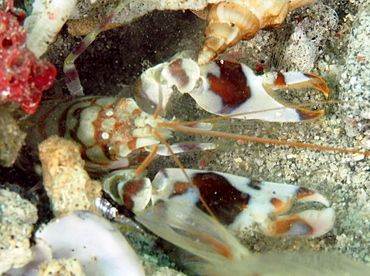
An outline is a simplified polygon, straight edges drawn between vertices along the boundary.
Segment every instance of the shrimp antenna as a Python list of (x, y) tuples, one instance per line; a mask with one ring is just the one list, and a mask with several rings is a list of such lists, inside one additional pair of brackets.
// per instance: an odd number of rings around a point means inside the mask
[[(354, 150), (334, 147), (297, 142), (284, 141), (273, 139), (263, 138), (259, 138), (245, 135), (228, 133), (212, 130), (205, 130), (188, 127), (189, 126), (200, 123), (206, 123), (218, 121), (233, 118), (237, 116), (252, 114), (262, 112), (276, 110), (281, 110), (287, 107), (278, 107), (259, 111), (247, 112), (238, 114), (228, 115), (225, 116), (185, 122), (161, 122), (157, 125), (160, 127), (166, 127), (171, 128), (178, 131), (190, 133), (200, 134), (207, 135), (215, 137), (226, 138), (245, 141), (252, 142), (269, 144), (280, 145), (284, 145), (303, 148), (307, 148), (317, 150), (333, 151), (346, 153), (361, 154), (368, 156), (370, 156), (370, 152), (358, 150)], [(316, 103), (307, 103), (309, 104), (304, 104), (294, 105), (297, 107), (309, 106), (316, 105)], [(325, 104), (332, 104), (343, 103), (343, 101), (326, 101)]]
[(105, 19), (101, 25), (97, 27), (83, 39), (79, 45), (68, 55), (64, 62), (63, 70), (65, 75), (66, 83), (71, 95), (78, 96), (84, 96), (82, 84), (81, 85), (77, 70), (75, 65), (75, 61), (87, 48), (96, 38), (98, 34), (102, 31), (113, 18), (117, 14), (131, 1), (129, 0), (124, 0), (117, 6), (109, 16)]

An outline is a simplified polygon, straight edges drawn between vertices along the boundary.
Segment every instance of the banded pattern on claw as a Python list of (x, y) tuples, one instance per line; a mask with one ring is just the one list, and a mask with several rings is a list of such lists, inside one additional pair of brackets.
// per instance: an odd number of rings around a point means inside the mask
[(223, 1), (212, 6), (207, 17), (208, 25), (205, 31), (205, 39), (198, 57), (198, 64), (203, 65), (209, 63), (221, 53), (241, 40), (247, 40), (251, 39), (262, 29), (267, 27), (274, 28), (278, 28), (284, 21), (289, 11), (315, 2), (317, 0), (235, 0), (233, 1)]
[[(318, 237), (328, 232), (333, 226), (335, 216), (333, 208), (325, 208), (321, 210), (307, 210), (297, 214), (283, 215), (292, 208), (293, 203), (318, 202), (328, 207), (329, 203), (323, 196), (312, 190), (292, 185), (256, 181), (243, 177), (222, 173), (187, 169), (186, 172), (192, 181), (197, 190), (194, 189), (180, 169), (164, 169), (157, 174), (152, 182), (152, 192), (151, 197), (148, 185), (142, 185), (143, 181), (136, 180), (132, 182), (124, 172), (120, 179), (118, 172), (114, 176), (114, 180), (109, 176), (104, 183), (104, 189), (120, 204), (124, 203), (133, 212), (138, 213), (145, 209), (149, 201), (154, 205), (158, 202), (167, 201), (173, 201), (183, 205), (196, 206), (207, 213), (199, 199), (198, 192), (220, 222), (235, 232), (249, 228), (255, 224), (259, 225), (260, 229), (267, 235), (302, 236), (309, 236)], [(131, 186), (128, 192), (127, 186)]]

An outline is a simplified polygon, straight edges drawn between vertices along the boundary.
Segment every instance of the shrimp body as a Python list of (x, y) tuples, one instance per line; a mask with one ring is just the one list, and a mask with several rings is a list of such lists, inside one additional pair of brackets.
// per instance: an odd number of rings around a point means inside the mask
[[(156, 154), (163, 155), (170, 155), (165, 145), (160, 145), (161, 141), (153, 134), (153, 130), (165, 140), (172, 137), (171, 129), (158, 126), (164, 122), (170, 122), (160, 117), (156, 117), (141, 110), (132, 98), (124, 98), (89, 96), (91, 97), (68, 98), (50, 101), (46, 101), (37, 113), (29, 119), (38, 127), (32, 127), (27, 131), (31, 132), (28, 140), (29, 144), (34, 144), (52, 135), (57, 135), (75, 141), (79, 145), (83, 159), (85, 160), (90, 171), (109, 170), (127, 167), (133, 164), (141, 151), (152, 152), (156, 147)], [(189, 146), (185, 144), (172, 146), (173, 152), (181, 152), (193, 149), (209, 149), (215, 147), (210, 143)], [(204, 123), (193, 127), (204, 128), (210, 128), (209, 124)]]

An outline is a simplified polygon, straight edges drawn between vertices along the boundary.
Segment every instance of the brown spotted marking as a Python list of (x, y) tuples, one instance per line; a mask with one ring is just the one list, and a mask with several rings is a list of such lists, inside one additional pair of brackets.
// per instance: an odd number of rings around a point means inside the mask
[[(195, 186), (198, 187), (200, 193), (209, 207), (222, 224), (228, 225), (234, 222), (236, 217), (248, 204), (251, 195), (242, 192), (233, 187), (229, 181), (224, 177), (218, 174), (210, 172), (206, 173), (198, 173), (193, 176), (192, 180)], [(199, 201), (196, 206), (204, 211), (206, 210)]]
[(211, 90), (222, 98), (223, 103), (229, 107), (236, 107), (242, 104), (251, 97), (251, 90), (247, 83), (247, 79), (243, 71), (240, 63), (223, 60), (224, 61), (216, 60), (216, 64), (220, 67), (221, 71), (220, 77), (216, 77), (216, 76), (212, 74), (208, 74), (207, 77), (210, 83)]

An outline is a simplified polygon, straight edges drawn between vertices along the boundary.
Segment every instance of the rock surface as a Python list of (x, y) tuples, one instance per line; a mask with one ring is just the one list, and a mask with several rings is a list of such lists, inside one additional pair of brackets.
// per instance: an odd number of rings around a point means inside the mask
[(36, 207), (28, 201), (23, 199), (16, 193), (2, 189), (0, 189), (0, 274), (1, 274), (11, 268), (18, 268), (23, 266), (29, 262), (32, 258), (32, 252), (30, 248), (30, 239), (32, 235), (33, 225), (38, 219)]
[(76, 144), (68, 140), (53, 136), (44, 141), (39, 147), (40, 155), (40, 159), (42, 163), (44, 182), (44, 186), (51, 201), (52, 208), (55, 216), (57, 217), (63, 214), (69, 213), (75, 210), (91, 210), (97, 212), (94, 203), (94, 199), (100, 196), (101, 192), (101, 184), (96, 181), (92, 181), (87, 173), (84, 169), (84, 162), (81, 158), (80, 150)]

